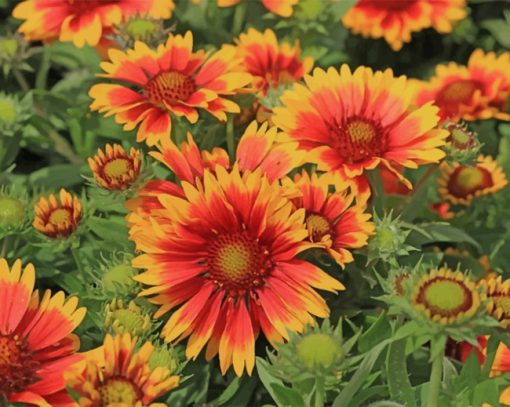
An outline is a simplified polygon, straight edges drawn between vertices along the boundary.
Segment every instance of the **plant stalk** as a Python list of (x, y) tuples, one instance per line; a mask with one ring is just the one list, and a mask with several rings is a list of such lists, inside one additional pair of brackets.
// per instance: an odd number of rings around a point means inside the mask
[(324, 396), (325, 390), (324, 381), (324, 377), (320, 375), (316, 376), (316, 384), (315, 399), (314, 406), (317, 407), (324, 407)]
[(21, 88), (24, 92), (28, 92), (30, 90), (30, 86), (28, 82), (23, 74), (19, 69), (13, 67), (12, 72), (14, 76), (14, 77)]
[(427, 407), (438, 407), (438, 400), (441, 386), (443, 369), (444, 347), (434, 359), (432, 363), (432, 367), (429, 384), (429, 394), (427, 402)]
[(235, 149), (234, 128), (234, 119), (232, 115), (229, 115), (226, 128), (227, 148), (228, 152), (231, 162), (234, 162), (235, 158)]

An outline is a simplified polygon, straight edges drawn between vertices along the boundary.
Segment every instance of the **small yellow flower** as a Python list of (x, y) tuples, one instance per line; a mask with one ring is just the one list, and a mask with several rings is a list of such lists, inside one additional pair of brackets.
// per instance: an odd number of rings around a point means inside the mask
[(475, 315), (479, 308), (482, 300), (482, 296), (478, 291), (475, 283), (459, 271), (453, 271), (442, 266), (439, 270), (435, 269), (421, 277), (417, 284), (415, 285), (411, 300), (413, 308), (418, 311), (431, 321), (444, 325), (453, 325), (459, 322), (469, 319)]
[(72, 195), (64, 189), (60, 189), (59, 200), (52, 193), (47, 199), (42, 196), (34, 208), (35, 214), (35, 218), (33, 222), (33, 227), (43, 234), (51, 238), (62, 238), (71, 235), (77, 228), (82, 215), (82, 207), (80, 202), (77, 197)]
[(502, 189), (506, 186), (508, 182), (502, 168), (491, 157), (479, 155), (478, 162), (471, 166), (455, 163), (451, 164), (444, 162), (440, 165), (441, 175), (438, 180), (439, 188), (439, 193), (443, 199), (447, 200), (454, 204), (468, 206), (474, 198), (493, 194)]
[(148, 315), (143, 313), (140, 307), (137, 306), (134, 301), (130, 301), (127, 307), (126, 307), (121, 299), (115, 299), (106, 306), (105, 328), (109, 328), (117, 334), (128, 333), (134, 336), (139, 336), (147, 333), (151, 327), (151, 319)]
[(96, 181), (99, 185), (108, 190), (124, 190), (134, 183), (140, 173), (141, 163), (141, 151), (133, 148), (132, 147), (128, 155), (121, 145), (117, 144), (112, 145), (107, 144), (104, 152), (100, 148), (95, 156), (88, 159), (89, 165)]
[(488, 300), (487, 306), (487, 310), (490, 315), (500, 322), (503, 327), (508, 329), (510, 326), (510, 279), (503, 281), (501, 276), (494, 278), (488, 278), (480, 281), (479, 285), (486, 288), (486, 292)]

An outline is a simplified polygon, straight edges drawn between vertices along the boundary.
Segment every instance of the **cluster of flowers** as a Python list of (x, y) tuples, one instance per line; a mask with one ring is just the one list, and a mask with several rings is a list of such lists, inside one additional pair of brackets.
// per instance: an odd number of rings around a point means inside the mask
[[(313, 68), (313, 59), (301, 56), (299, 44), (280, 43), (273, 31), (251, 29), (217, 51), (193, 50), (193, 33), (170, 34), (155, 48), (147, 43), (161, 36), (159, 21), (169, 18), (175, 6), (171, 0), (65, 1), (25, 0), (14, 9), (14, 17), (24, 20), (19, 30), (28, 40), (71, 41), (77, 46), (98, 46), (106, 59), (101, 65), (105, 81), (90, 88), (91, 110), (113, 117), (126, 130), (137, 129), (137, 142), (146, 142), (151, 157), (175, 173), (175, 180), (145, 179), (143, 151), (133, 148), (129, 152), (119, 145), (107, 145), (88, 161), (97, 184), (106, 190), (127, 192), (129, 236), (139, 254), (131, 264), (144, 271), (133, 278), (147, 287), (138, 294), (159, 307), (154, 319), (171, 312), (160, 333), (171, 344), (186, 339), (186, 358), (195, 360), (204, 349), (208, 361), (218, 355), (222, 373), (251, 374), (255, 364), (255, 341), (261, 333), (275, 348), (319, 319), (328, 317), (330, 310), (318, 289), (335, 293), (346, 288), (322, 269), (297, 255), (310, 248), (322, 249), (342, 267), (354, 260), (352, 250), (364, 247), (375, 230), (368, 207), (373, 192), (366, 174), (375, 169), (385, 170), (389, 178), (413, 189), (403, 170), (440, 163), (439, 195), (452, 205), (467, 205), (480, 196), (495, 193), (507, 184), (503, 171), (491, 157), (477, 156), (475, 164), (448, 160), (445, 151), (472, 152), (477, 146), (473, 135), (462, 122), (490, 118), (509, 120), (507, 101), (510, 95), (510, 52), (499, 56), (477, 49), (464, 67), (453, 63), (438, 66), (434, 77), (425, 82), (394, 75), (391, 69), (376, 72), (367, 67)], [(65, 385), (78, 395), (81, 405), (105, 405), (118, 402), (144, 406), (178, 385), (180, 379), (166, 368), (150, 364), (153, 347), (149, 341), (135, 351), (137, 339), (128, 334), (106, 335), (103, 347), (85, 354), (78, 353), (79, 340), (72, 332), (86, 315), (77, 298), (46, 292), (41, 299), (34, 290), (35, 270), (29, 263), (22, 272), (21, 260), (9, 266), (4, 259), (0, 260), (0, 395), (10, 401), (54, 406), (71, 404)], [(479, 313), (484, 296), (490, 298), (485, 311), (507, 326), (510, 322), (509, 281), (485, 279), (478, 286), (460, 271), (432, 270), (415, 280), (410, 299), (414, 311), (431, 321), (448, 327), (464, 322)], [(463, 1), (442, 1), (386, 2), (362, 0), (343, 17), (344, 25), (365, 36), (385, 38), (396, 51), (409, 41), (411, 32), (428, 27), (447, 33), (465, 14)], [(235, 95), (254, 93), (259, 101), (237, 117), (236, 126), (248, 124), (235, 149), (200, 150), (190, 132), (180, 146), (172, 138), (172, 129), (181, 117), (196, 124), (201, 110), (233, 125), (233, 114), (242, 113)], [(51, 239), (65, 239), (77, 232), (85, 214), (79, 199), (63, 189), (58, 196), (41, 197), (35, 208), (34, 229)], [(140, 21), (151, 23), (148, 33), (122, 50), (112, 38), (134, 32)], [(296, 1), (264, 1), (264, 5), (275, 14), (289, 16)], [(270, 108), (265, 101), (273, 89), (281, 93), (278, 104)], [(237, 1), (218, 1), (219, 6), (234, 5)]]

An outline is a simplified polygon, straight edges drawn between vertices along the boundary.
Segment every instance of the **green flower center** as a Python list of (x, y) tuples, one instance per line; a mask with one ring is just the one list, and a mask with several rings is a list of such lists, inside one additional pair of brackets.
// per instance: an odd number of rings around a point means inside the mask
[(143, 40), (148, 38), (152, 35), (158, 31), (159, 27), (158, 23), (154, 21), (138, 18), (134, 18), (126, 23), (125, 30), (129, 36), (135, 40)]
[(132, 164), (130, 160), (123, 158), (117, 158), (108, 162), (104, 167), (104, 172), (108, 177), (113, 178), (122, 178), (123, 176), (127, 176), (132, 166)]
[(25, 206), (20, 200), (10, 197), (0, 197), (0, 226), (7, 227), (14, 227), (19, 225), (23, 223), (25, 219)]
[(122, 377), (114, 377), (110, 379), (98, 389), (101, 400), (101, 406), (108, 406), (115, 403), (123, 403), (129, 406), (134, 406), (139, 399), (138, 395), (139, 391), (131, 381)]
[(168, 349), (165, 347), (161, 347), (155, 349), (152, 354), (149, 361), (149, 366), (151, 369), (155, 369), (158, 367), (163, 367), (168, 369), (170, 375), (178, 371), (179, 364), (175, 353), (172, 349)]
[(17, 118), (17, 111), (15, 103), (10, 99), (4, 98), (0, 100), (0, 123), (7, 125), (11, 124), (15, 122)]
[(118, 309), (112, 312), (112, 321), (118, 321), (119, 325), (123, 328), (123, 331), (128, 332), (136, 336), (142, 334), (144, 330), (144, 319), (142, 315), (133, 311), (129, 309)]
[(18, 49), (18, 44), (15, 38), (1, 38), (0, 41), (0, 56), (8, 58), (11, 58), (15, 56)]
[(463, 146), (467, 144), (470, 140), (470, 135), (465, 132), (461, 130), (455, 129), (457, 130), (453, 130), (451, 134), (452, 140), (453, 141), (455, 145), (459, 145)]
[(126, 264), (120, 264), (113, 267), (106, 272), (103, 276), (103, 286), (106, 291), (112, 293), (117, 293), (121, 291), (127, 291), (133, 288), (137, 284), (132, 278), (135, 274), (135, 270), (130, 266)]
[(459, 197), (464, 197), (474, 193), (479, 190), (493, 186), (492, 176), (489, 171), (484, 168), (477, 166), (458, 166), (451, 175), (450, 180), (448, 185), (448, 189), (452, 195)]
[(51, 214), (49, 218), (49, 223), (59, 227), (64, 228), (68, 227), (72, 223), (72, 219), (71, 214), (69, 210), (65, 208), (59, 208), (54, 210)]
[(308, 369), (313, 370), (320, 368), (328, 369), (345, 355), (341, 346), (335, 338), (327, 334), (321, 333), (313, 333), (304, 336), (297, 345), (297, 355), (299, 359)]

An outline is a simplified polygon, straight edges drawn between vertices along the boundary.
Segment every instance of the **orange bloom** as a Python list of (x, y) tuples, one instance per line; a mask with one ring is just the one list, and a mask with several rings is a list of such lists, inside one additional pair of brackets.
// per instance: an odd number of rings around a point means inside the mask
[(139, 174), (141, 166), (141, 151), (131, 148), (129, 156), (120, 144), (109, 145), (108, 143), (105, 148), (106, 154), (99, 148), (98, 153), (93, 157), (88, 159), (89, 165), (93, 173), (95, 179), (98, 184), (104, 188), (110, 190), (122, 190), (128, 188), (135, 181)]
[(411, 184), (394, 167), (399, 166), (415, 169), (420, 165), (439, 161), (446, 154), (437, 147), (444, 146), (448, 131), (435, 128), (438, 122), (437, 108), (430, 103), (419, 107), (413, 107), (411, 100), (415, 91), (404, 76), (395, 78), (391, 70), (373, 72), (370, 68), (360, 67), (352, 73), (347, 65), (343, 65), (339, 71), (330, 67), (327, 72), (319, 68), (314, 69), (313, 75), (305, 75), (306, 85), (295, 84), (293, 89), (285, 92), (281, 98), (283, 106), (274, 108), (273, 122), (298, 143), (300, 147), (308, 152), (307, 160), (318, 165), (318, 170), (331, 172), (341, 179), (357, 177), (381, 164), (390, 170), (411, 189)]
[(206, 358), (209, 360), (219, 353), (220, 368), (224, 374), (232, 364), (236, 374), (240, 376), (244, 370), (251, 374), (255, 361), (255, 342), (260, 330), (272, 344), (280, 343), (289, 337), (289, 332), (301, 332), (306, 325), (313, 323), (313, 315), (323, 318), (329, 316), (329, 308), (314, 289), (322, 289), (335, 292), (344, 288), (340, 283), (312, 264), (297, 258), (298, 254), (312, 245), (304, 241), (308, 234), (304, 224), (304, 210), (294, 210), (291, 202), (284, 197), (278, 182), (270, 182), (261, 170), (241, 172), (236, 164), (230, 172), (218, 165), (214, 174), (207, 169), (195, 185), (182, 182), (184, 197), (179, 197), (163, 194), (158, 197), (162, 210), (136, 220), (141, 227), (133, 237), (137, 249), (145, 253), (133, 260), (133, 265), (147, 270), (134, 279), (151, 287), (141, 292), (160, 307), (155, 316), (159, 317), (177, 307), (162, 330), (162, 334), (167, 341), (179, 341), (188, 337), (186, 357), (195, 359), (207, 343)]
[(166, 367), (149, 368), (149, 361), (154, 349), (153, 345), (149, 342), (145, 342), (139, 350), (135, 351), (137, 340), (126, 333), (113, 337), (109, 334), (105, 337), (103, 346), (88, 353), (86, 359), (79, 369), (66, 375), (66, 385), (80, 396), (80, 406), (87, 407), (117, 406), (148, 407), (163, 407), (167, 404), (152, 402), (179, 385), (179, 376), (171, 376), (169, 371)]
[(192, 124), (198, 120), (198, 108), (204, 109), (220, 120), (226, 121), (226, 112), (239, 113), (239, 105), (221, 96), (234, 94), (237, 90), (250, 82), (251, 78), (249, 74), (241, 72), (235, 72), (241, 61), (235, 57), (236, 49), (232, 46), (225, 46), (209, 58), (203, 50), (192, 52), (193, 34), (189, 31), (184, 35), (170, 35), (165, 45), (161, 45), (155, 50), (150, 49), (147, 45), (141, 42), (136, 42), (134, 48), (125, 52), (113, 49), (109, 53), (111, 61), (100, 64), (106, 73), (103, 77), (127, 83), (126, 85), (116, 84), (97, 84), (92, 87), (89, 94), (94, 100), (91, 106), (91, 110), (115, 116), (117, 122), (123, 124), (125, 130), (131, 130), (138, 126), (137, 141), (146, 141), (149, 146), (155, 145), (158, 140), (169, 137), (171, 130), (171, 113), (177, 116), (185, 116)]
[(485, 54), (480, 48), (471, 53), (467, 67), (451, 62), (447, 65), (437, 65), (435, 75), (427, 82), (421, 82), (421, 88), (417, 94), (416, 103), (420, 105), (432, 100), (440, 109), (441, 118), (456, 121), (460, 119), (469, 120), (489, 119), (493, 117), (504, 120), (510, 120), (507, 101), (510, 95), (510, 52), (504, 52), (498, 57), (492, 52)]
[(370, 213), (365, 213), (366, 206), (355, 202), (355, 196), (345, 190), (339, 190), (333, 193), (329, 193), (329, 183), (326, 177), (318, 177), (315, 173), (310, 177), (304, 170), (300, 175), (296, 175), (293, 182), (287, 179), (284, 185), (291, 189), (297, 189), (301, 195), (291, 199), (296, 208), (305, 208), (305, 220), (309, 241), (315, 243), (324, 248), (335, 261), (343, 267), (347, 263), (354, 260), (349, 249), (361, 248), (367, 244), (368, 236), (374, 232), (374, 224), (369, 221), (371, 217)]
[(161, 19), (169, 19), (175, 6), (172, 0), (28, 0), (19, 3), (13, 11), (13, 16), (24, 21), (19, 30), (29, 41), (48, 40), (72, 41), (76, 47), (82, 47), (86, 44), (96, 46), (100, 41), (103, 31), (137, 14), (149, 15), (154, 18)]
[(40, 300), (38, 291), (33, 292), (35, 281), (35, 270), (32, 264), (27, 264), (22, 272), (21, 260), (16, 260), (10, 269), (5, 259), (0, 258), (0, 398), (10, 403), (20, 403), (39, 406), (74, 406), (73, 402), (65, 389), (64, 374), (75, 366), (83, 357), (75, 352), (79, 349), (79, 338), (71, 332), (82, 322), (86, 311), (85, 308), (77, 308), (78, 300), (75, 296), (66, 301), (64, 293), (60, 292), (53, 296), (48, 289)]
[[(267, 10), (273, 13), (282, 17), (290, 17), (293, 12), (293, 8), (300, 0), (261, 0), (261, 2)], [(241, 0), (218, 0), (216, 4), (220, 7), (227, 7), (232, 6), (238, 4)]]
[(411, 42), (411, 33), (421, 31), (426, 28), (432, 27), (443, 33), (451, 32), (455, 23), (466, 16), (465, 0), (358, 0), (355, 6), (350, 9), (342, 18), (343, 25), (356, 34), (360, 34), (366, 38), (384, 38), (394, 51), (401, 50), (403, 43)]
[(60, 189), (59, 200), (52, 194), (47, 198), (41, 197), (34, 208), (35, 214), (35, 218), (33, 222), (33, 227), (40, 232), (51, 238), (60, 238), (69, 236), (76, 230), (82, 215), (82, 207), (80, 202), (77, 197), (73, 196), (64, 189)]
[(451, 164), (444, 162), (440, 165), (441, 175), (438, 179), (439, 189), (439, 193), (443, 199), (447, 200), (454, 204), (461, 205), (469, 205), (474, 198), (492, 194), (504, 188), (508, 182), (505, 174), (502, 168), (489, 156), (478, 156), (478, 162), (471, 166), (464, 165), (457, 163)]
[(283, 84), (289, 84), (299, 80), (313, 68), (313, 60), (311, 57), (301, 58), (300, 53), (299, 42), (296, 40), (294, 47), (287, 43), (279, 44), (275, 34), (272, 30), (267, 29), (262, 33), (250, 27), (247, 33), (242, 33), (237, 41), (238, 45), (238, 51), (243, 60), (243, 66), (245, 70), (253, 76), (253, 85), (261, 95), (265, 95), (269, 87), (277, 88)]

